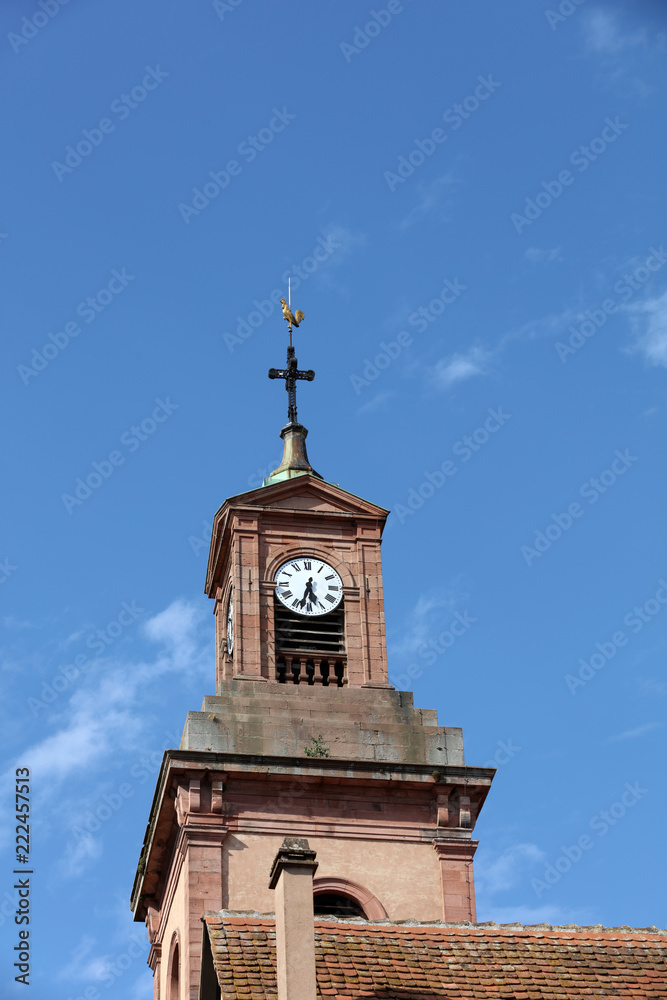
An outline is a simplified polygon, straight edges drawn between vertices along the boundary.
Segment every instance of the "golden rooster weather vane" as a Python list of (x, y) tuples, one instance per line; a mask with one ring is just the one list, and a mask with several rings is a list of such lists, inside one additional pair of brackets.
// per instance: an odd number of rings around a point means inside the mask
[(284, 298), (280, 299), (284, 318), (288, 323), (289, 339), (286, 368), (281, 370), (271, 368), (267, 376), (271, 379), (281, 378), (285, 379), (285, 386), (288, 393), (288, 423), (294, 425), (298, 424), (296, 404), (296, 380), (301, 379), (312, 381), (315, 376), (314, 370), (302, 371), (298, 370), (298, 361), (295, 355), (295, 350), (292, 344), (292, 327), (298, 328), (300, 324), (305, 318), (304, 314), (301, 310), (291, 311), (291, 278), (288, 282), (288, 302)]

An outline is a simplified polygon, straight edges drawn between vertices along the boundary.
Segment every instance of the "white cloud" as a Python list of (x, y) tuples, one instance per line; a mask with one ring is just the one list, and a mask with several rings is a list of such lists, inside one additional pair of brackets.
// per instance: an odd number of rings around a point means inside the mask
[(487, 860), (489, 854), (481, 854), (476, 862), (475, 877), (478, 890), (482, 895), (491, 895), (511, 888), (524, 878), (527, 870), (545, 858), (545, 854), (537, 845), (530, 843), (519, 843), (508, 848), (492, 860)]
[(616, 735), (609, 738), (606, 742), (616, 742), (631, 739), (637, 739), (657, 729), (662, 728), (663, 723), (657, 722), (648, 722), (634, 728), (626, 730)]
[(79, 942), (71, 951), (71, 961), (57, 972), (57, 979), (69, 982), (77, 982), (89, 979), (100, 980), (108, 964), (108, 959), (104, 957), (93, 957), (91, 953), (97, 944), (96, 939), (90, 935), (84, 935)]
[(667, 682), (653, 678), (641, 678), (639, 681), (639, 689), (640, 695), (652, 698), (662, 698), (667, 696)]
[(631, 314), (636, 337), (635, 350), (639, 351), (649, 363), (655, 366), (667, 367), (667, 291), (660, 296), (625, 308)]
[(88, 866), (102, 856), (102, 839), (96, 839), (91, 833), (83, 832), (68, 844), (65, 854), (58, 866), (60, 874), (65, 878), (80, 877)]
[(184, 665), (184, 661), (194, 656), (196, 647), (196, 630), (204, 615), (203, 608), (196, 607), (182, 600), (176, 600), (169, 607), (146, 622), (143, 628), (146, 635), (155, 642), (164, 644), (169, 651), (177, 668)]
[(355, 232), (347, 227), (336, 224), (330, 224), (323, 231), (325, 236), (330, 237), (338, 245), (324, 263), (314, 274), (314, 280), (320, 286), (336, 291), (342, 296), (348, 297), (349, 293), (347, 286), (340, 282), (338, 276), (338, 268), (345, 264), (353, 252), (359, 248), (366, 246), (368, 242), (368, 234), (361, 232)]
[(542, 249), (534, 247), (529, 247), (524, 254), (525, 259), (533, 263), (547, 263), (555, 261), (562, 261), (561, 251), (561, 247), (549, 249)]
[(40, 775), (41, 782), (60, 782), (76, 771), (89, 768), (98, 758), (108, 753), (113, 737), (127, 736), (132, 730), (128, 714), (112, 710), (91, 712), (88, 706), (76, 713), (64, 728), (21, 753), (22, 762)]
[(398, 658), (412, 656), (426, 640), (439, 634), (452, 614), (470, 595), (461, 588), (460, 581), (455, 580), (449, 589), (440, 589), (420, 596), (400, 631), (401, 640), (389, 642), (389, 653)]
[(584, 313), (571, 308), (567, 308), (558, 313), (547, 314), (534, 321), (530, 321), (515, 329), (510, 331), (503, 336), (498, 346), (498, 350), (502, 349), (510, 342), (515, 340), (532, 339), (559, 335), (567, 326), (584, 318)]
[(455, 354), (440, 360), (431, 372), (431, 378), (438, 388), (447, 389), (456, 383), (470, 378), (477, 375), (483, 375), (488, 373), (488, 364), (492, 357), (492, 354), (479, 346), (475, 346), (464, 354)]
[(416, 188), (420, 198), (418, 203), (401, 221), (397, 226), (401, 230), (408, 228), (428, 214), (436, 214), (440, 221), (448, 221), (447, 210), (451, 203), (448, 196), (455, 185), (461, 182), (450, 172), (435, 179), (428, 183), (419, 183)]
[(359, 408), (356, 412), (360, 415), (366, 413), (370, 413), (385, 407), (385, 404), (395, 395), (394, 392), (379, 392), (371, 399)]
[(199, 631), (205, 613), (184, 601), (177, 601), (145, 623), (144, 632), (150, 640), (165, 647), (153, 660), (133, 661), (120, 659), (120, 654), (91, 661), (84, 676), (73, 679), (71, 687), (60, 696), (62, 700), (45, 704), (40, 716), (41, 728), (52, 727), (56, 730), (21, 750), (16, 760), (2, 776), (2, 786), (11, 780), (16, 766), (28, 766), (40, 775), (41, 794), (47, 799), (60, 799), (62, 784), (72, 775), (86, 773), (112, 759), (117, 751), (127, 752), (143, 746), (147, 726), (152, 722), (146, 711), (146, 692), (155, 681), (167, 673), (180, 674), (188, 679), (211, 670), (210, 637), (203, 642)]
[[(127, 917), (124, 917), (124, 933), (114, 953), (95, 954), (98, 944), (97, 940), (90, 935), (84, 935), (76, 946), (70, 952), (71, 960), (56, 973), (56, 978), (67, 983), (91, 980), (110, 987), (123, 977), (123, 992), (126, 996), (131, 989), (131, 995), (137, 998), (146, 996), (146, 982), (151, 980), (150, 973), (144, 974), (147, 946), (144, 928), (137, 928), (128, 937), (127, 930)], [(142, 974), (133, 986), (124, 977), (129, 973), (136, 976), (138, 971)], [(109, 940), (105, 940), (105, 945), (109, 947)]]
[(602, 8), (594, 8), (583, 18), (584, 32), (588, 47), (597, 53), (606, 54), (615, 54), (624, 49), (647, 44), (647, 29), (641, 28), (634, 32), (629, 32), (619, 26), (618, 18)]
[(326, 262), (328, 264), (335, 264), (340, 262), (342, 258), (348, 257), (356, 248), (365, 246), (368, 242), (367, 234), (360, 232), (355, 232), (347, 227), (336, 224), (331, 224), (325, 228), (326, 235), (331, 237), (332, 241), (340, 245)]

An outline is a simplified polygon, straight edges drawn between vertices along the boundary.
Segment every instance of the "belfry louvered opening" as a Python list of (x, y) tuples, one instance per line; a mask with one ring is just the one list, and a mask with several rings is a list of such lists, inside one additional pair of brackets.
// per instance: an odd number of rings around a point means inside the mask
[(323, 616), (300, 616), (288, 610), (280, 602), (275, 601), (275, 619), (276, 649), (287, 651), (311, 651), (319, 653), (344, 653), (344, 613), (342, 608)]
[(279, 601), (274, 600), (276, 663), (277, 680), (282, 683), (302, 683), (341, 686), (346, 683), (346, 666), (344, 632), (344, 610), (340, 608), (324, 616), (300, 616), (284, 607)]

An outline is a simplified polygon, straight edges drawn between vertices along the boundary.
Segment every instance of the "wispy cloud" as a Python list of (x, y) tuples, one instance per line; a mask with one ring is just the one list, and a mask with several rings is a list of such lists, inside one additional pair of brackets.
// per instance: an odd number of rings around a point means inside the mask
[(647, 30), (643, 27), (631, 32), (620, 26), (618, 16), (598, 6), (590, 10), (583, 17), (583, 26), (584, 36), (588, 47), (594, 52), (604, 54), (615, 54), (624, 49), (647, 45)]
[[(20, 760), (12, 762), (1, 778), (2, 787), (10, 780), (16, 766), (27, 766), (40, 775), (40, 794), (53, 805), (48, 814), (54, 817), (62, 810), (69, 793), (63, 795), (63, 787), (70, 777), (77, 775), (76, 792), (71, 794), (70, 813), (76, 812), (77, 804), (88, 792), (81, 784), (93, 768), (100, 770), (118, 754), (139, 749), (145, 745), (147, 728), (153, 721), (146, 711), (146, 693), (162, 676), (176, 673), (188, 679), (210, 669), (209, 639), (203, 640), (201, 630), (205, 613), (183, 601), (177, 601), (145, 623), (144, 634), (158, 647), (154, 657), (136, 661), (123, 657), (121, 653), (92, 661), (84, 678), (79, 679), (68, 696), (46, 706), (47, 712), (39, 717), (40, 727), (55, 730), (20, 750)], [(96, 849), (90, 844), (80, 846), (83, 855), (89, 855)]]
[(536, 844), (526, 842), (510, 846), (492, 860), (489, 855), (481, 855), (476, 864), (475, 876), (478, 890), (489, 895), (508, 890), (518, 884), (525, 876), (526, 871), (535, 864), (544, 860), (545, 854)]
[(556, 261), (562, 261), (561, 250), (561, 246), (549, 249), (543, 249), (531, 247), (526, 250), (524, 255), (525, 259), (532, 263), (548, 263)]
[(665, 724), (660, 722), (648, 722), (634, 728), (625, 730), (619, 734), (611, 737), (605, 742), (609, 743), (640, 738), (649, 733), (661, 728)]
[(639, 680), (639, 691), (641, 696), (653, 698), (662, 698), (667, 696), (667, 682), (653, 678), (643, 678)]
[(449, 587), (431, 591), (420, 596), (413, 608), (401, 625), (400, 631), (401, 639), (389, 642), (389, 649), (391, 655), (399, 658), (412, 656), (427, 639), (439, 633), (453, 612), (469, 597), (469, 593), (465, 591), (460, 580), (453, 580)]
[(314, 275), (315, 282), (321, 287), (332, 289), (347, 297), (349, 290), (339, 279), (339, 269), (348, 262), (351, 255), (357, 250), (364, 247), (368, 244), (368, 237), (366, 233), (359, 231), (355, 231), (345, 226), (333, 223), (325, 227), (324, 231), (338, 246), (327, 260), (325, 265), (319, 268)]
[(356, 232), (347, 227), (337, 224), (331, 224), (326, 227), (326, 232), (332, 239), (336, 243), (340, 244), (340, 246), (331, 257), (331, 264), (335, 266), (343, 260), (351, 255), (355, 249), (366, 246), (368, 242), (368, 237), (366, 233), (360, 232)]
[(493, 356), (491, 352), (486, 350), (480, 346), (474, 346), (468, 352), (461, 354), (457, 353), (442, 359), (430, 371), (430, 377), (435, 386), (444, 390), (448, 389), (457, 382), (463, 381), (475, 376), (489, 374), (489, 364)]
[(454, 186), (461, 182), (450, 172), (427, 183), (421, 182), (416, 186), (419, 197), (419, 201), (407, 215), (398, 223), (398, 229), (404, 230), (410, 227), (427, 215), (435, 215), (439, 221), (448, 221), (448, 210), (451, 204), (450, 194)]
[(498, 923), (520, 923), (528, 925), (539, 923), (562, 924), (591, 922), (590, 914), (582, 910), (574, 911), (555, 905), (530, 906), (519, 903), (515, 905), (498, 905), (492, 898), (511, 889), (515, 890), (529, 879), (536, 865), (542, 865), (546, 858), (545, 852), (536, 844), (529, 842), (521, 842), (510, 846), (499, 853), (480, 849), (475, 860), (475, 875), (478, 921), (494, 921)]
[(395, 393), (391, 391), (386, 391), (384, 392), (379, 392), (365, 404), (360, 407), (356, 412), (360, 415), (373, 412), (386, 407), (390, 399), (394, 397)]
[(641, 353), (647, 362), (655, 366), (667, 367), (667, 290), (661, 296), (628, 306), (625, 308), (631, 315), (635, 336), (635, 342), (634, 349)]

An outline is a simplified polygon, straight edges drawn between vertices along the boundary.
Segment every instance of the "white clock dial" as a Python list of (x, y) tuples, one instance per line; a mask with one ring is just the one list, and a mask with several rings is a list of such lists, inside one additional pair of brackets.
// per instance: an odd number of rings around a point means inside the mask
[(227, 616), (227, 651), (230, 655), (233, 651), (234, 641), (234, 622), (232, 598), (230, 594)]
[(283, 605), (295, 613), (305, 616), (317, 616), (326, 614), (339, 606), (343, 596), (343, 585), (339, 574), (327, 563), (314, 556), (301, 556), (282, 564), (275, 575), (276, 595)]

